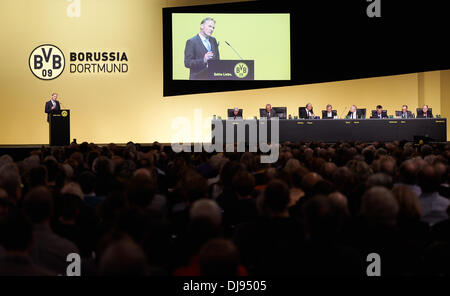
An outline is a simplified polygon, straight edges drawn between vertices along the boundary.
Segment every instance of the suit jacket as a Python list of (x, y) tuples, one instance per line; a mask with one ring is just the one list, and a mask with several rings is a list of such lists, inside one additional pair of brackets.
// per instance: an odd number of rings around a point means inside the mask
[[(375, 113), (372, 114), (371, 118), (380, 118), (378, 115), (379, 114), (375, 112)], [(382, 112), (381, 114), (381, 118), (386, 118), (388, 118), (387, 113)]]
[(421, 110), (420, 109), (417, 115), (417, 118), (433, 118), (432, 112), (429, 109), (427, 112), (427, 117), (425, 117), (423, 111)]
[[(309, 119), (309, 115), (308, 117), (306, 107), (304, 110), (303, 108), (299, 110), (299, 117), (303, 119)], [(313, 109), (313, 107), (310, 112), (312, 114), (314, 114)]]
[(403, 114), (403, 112), (400, 112), (400, 117), (403, 118), (413, 118), (411, 111), (407, 111), (406, 114)]
[[(358, 109), (356, 112), (357, 118), (362, 118), (362, 115), (360, 111)], [(350, 119), (352, 115), (352, 113), (350, 110), (347, 115)]]
[(336, 116), (337, 116), (337, 112), (336, 110), (332, 110), (332, 116), (330, 117), (328, 117), (328, 112), (325, 110), (323, 110), (322, 113), (322, 119), (333, 119), (335, 115)]
[(234, 110), (233, 109), (229, 109), (228, 112), (228, 118), (231, 119), (242, 119), (243, 117), (243, 111), (244, 110), (240, 109), (237, 115), (235, 117), (234, 112)]
[(269, 118), (270, 116), (270, 118), (274, 117), (278, 117), (278, 114), (274, 111), (276, 110), (271, 109), (270, 111), (270, 115), (265, 109), (263, 110), (262, 111), (261, 117), (265, 117)]
[(51, 101), (52, 100), (48, 101), (47, 101), (45, 105), (45, 113), (47, 113), (47, 120), (49, 123), (50, 114), (55, 113), (59, 113), (61, 110), (59, 101), (55, 101), (56, 105), (54, 110), (51, 109), (53, 105)]
[[(184, 59), (185, 67), (190, 69), (190, 80), (207, 80), (208, 78), (207, 64), (204, 63), (204, 56), (208, 51), (202, 41), (198, 34), (188, 40), (187, 40), (185, 48), (185, 57)], [(220, 56), (218, 48), (218, 44), (215, 38), (213, 36), (209, 37), (209, 41), (211, 45), (211, 50), (213, 53), (213, 60), (219, 60)]]

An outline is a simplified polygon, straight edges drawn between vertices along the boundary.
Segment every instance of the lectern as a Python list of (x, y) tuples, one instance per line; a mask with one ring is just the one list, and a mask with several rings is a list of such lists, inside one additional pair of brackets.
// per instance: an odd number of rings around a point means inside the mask
[(65, 146), (70, 144), (70, 110), (67, 109), (63, 109), (59, 112), (50, 114), (49, 125), (49, 132), (50, 146)]
[(254, 60), (210, 60), (208, 63), (208, 79), (211, 80), (254, 80)]

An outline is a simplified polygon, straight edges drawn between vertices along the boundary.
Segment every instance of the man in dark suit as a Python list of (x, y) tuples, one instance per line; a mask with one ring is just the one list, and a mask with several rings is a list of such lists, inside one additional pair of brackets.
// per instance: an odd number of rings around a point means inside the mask
[(332, 106), (333, 105), (329, 104), (326, 106), (326, 110), (323, 110), (322, 113), (322, 119), (331, 119), (335, 118), (336, 115), (337, 117), (337, 112), (336, 110), (332, 110)]
[(229, 114), (228, 118), (231, 119), (242, 119), (242, 111), (241, 113), (238, 107), (235, 107), (232, 112), (233, 113)]
[(357, 119), (362, 118), (362, 115), (360, 109), (359, 111), (355, 105), (352, 105), (350, 108), (350, 109), (347, 115), (349, 119)]
[(384, 118), (388, 118), (387, 113), (388, 112), (383, 112), (383, 107), (381, 105), (377, 105), (376, 107), (376, 111), (372, 114), (372, 118), (377, 118), (381, 119)]
[(262, 111), (261, 117), (268, 117), (266, 118), (278, 117), (277, 113), (272, 109), (271, 104), (266, 104), (266, 109)]
[(49, 122), (50, 115), (54, 113), (56, 114), (60, 112), (61, 110), (59, 101), (57, 101), (58, 94), (54, 93), (53, 92), (51, 100), (47, 101), (45, 105), (45, 113), (47, 113), (47, 121)]
[(307, 119), (314, 118), (315, 116), (313, 112), (313, 108), (311, 103), (307, 103), (305, 109), (300, 109), (299, 117), (303, 119)]
[(417, 115), (417, 118), (433, 118), (432, 112), (429, 109), (428, 105), (424, 105), (421, 111), (420, 109)]
[(403, 105), (402, 108), (400, 115), (401, 118), (413, 118), (413, 116), (411, 112), (412, 111), (408, 111), (408, 107), (407, 105)]
[(219, 60), (220, 56), (218, 48), (218, 44), (215, 38), (211, 36), (215, 28), (215, 19), (208, 17), (201, 21), (200, 32), (186, 42), (185, 51), (185, 57), (184, 62), (186, 67), (190, 69), (190, 80), (205, 80), (209, 78), (207, 69), (209, 60)]

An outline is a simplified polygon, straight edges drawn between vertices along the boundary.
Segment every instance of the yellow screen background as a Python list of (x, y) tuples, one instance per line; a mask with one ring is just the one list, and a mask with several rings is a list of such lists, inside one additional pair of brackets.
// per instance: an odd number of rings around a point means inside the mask
[[(411, 110), (427, 102), (433, 109), (433, 113), (450, 117), (450, 71), (439, 71), (287, 87), (192, 95), (163, 98), (163, 43), (162, 7), (224, 2), (228, 1), (182, 0), (109, 0), (81, 1), (81, 18), (69, 18), (66, 13), (69, 2), (61, 0), (16, 0), (0, 2), (0, 133), (0, 145), (31, 144), (48, 144), (49, 133), (43, 106), (53, 92), (59, 93), (62, 107), (71, 109), (71, 138), (76, 138), (79, 143), (83, 141), (102, 143), (125, 143), (129, 141), (148, 143), (155, 141), (167, 143), (178, 130), (172, 125), (175, 118), (183, 116), (193, 123), (197, 120), (199, 112), (206, 121), (214, 114), (224, 118), (228, 109), (236, 106), (244, 109), (244, 118), (259, 115), (259, 109), (270, 103), (274, 106), (287, 106), (288, 114), (297, 115), (299, 106), (312, 102), (315, 110), (322, 110), (328, 102), (340, 113), (346, 107), (353, 103), (370, 110), (380, 103), (391, 114), (403, 104), (408, 104)], [(126, 51), (129, 59), (129, 71), (126, 75), (70, 74), (67, 70), (57, 79), (50, 81), (39, 80), (29, 71), (28, 60), (31, 51), (37, 46), (46, 43), (57, 45), (65, 54), (67, 62), (68, 51), (95, 50)], [(205, 124), (199, 132), (202, 139), (208, 139), (211, 133), (211, 127)], [(198, 140), (192, 132), (186, 136), (193, 141)], [(199, 29), (197, 24), (189, 32), (193, 35)], [(217, 25), (218, 30), (225, 23), (221, 20)], [(245, 57), (246, 51), (239, 48)], [(232, 45), (239, 46), (233, 39)], [(292, 36), (301, 40), (302, 36)]]
[(172, 13), (172, 20), (173, 54), (173, 79), (178, 80), (189, 80), (189, 69), (184, 66), (184, 52), (186, 41), (200, 32), (200, 21), (206, 17), (212, 17), (216, 21), (215, 28), (212, 36), (216, 38), (219, 43), (220, 58), (223, 60), (239, 60), (239, 56), (224, 42), (227, 41), (241, 55), (244, 60), (255, 60), (255, 80), (290, 80), (290, 14), (216, 14)]

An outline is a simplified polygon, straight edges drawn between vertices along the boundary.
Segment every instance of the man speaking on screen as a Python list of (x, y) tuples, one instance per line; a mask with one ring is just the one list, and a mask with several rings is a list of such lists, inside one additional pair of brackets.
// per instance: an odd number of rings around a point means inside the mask
[(187, 39), (185, 50), (185, 67), (190, 68), (190, 80), (204, 80), (208, 79), (208, 73), (207, 69), (209, 60), (219, 60), (220, 56), (218, 48), (218, 44), (215, 38), (211, 36), (215, 28), (215, 19), (208, 17), (201, 21), (200, 28), (200, 32), (196, 35), (188, 40)]

